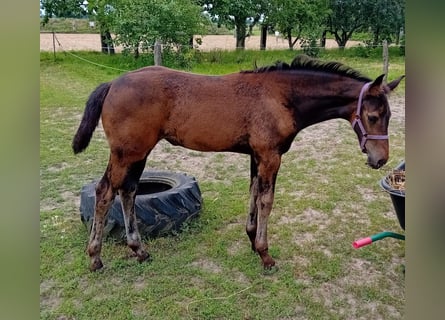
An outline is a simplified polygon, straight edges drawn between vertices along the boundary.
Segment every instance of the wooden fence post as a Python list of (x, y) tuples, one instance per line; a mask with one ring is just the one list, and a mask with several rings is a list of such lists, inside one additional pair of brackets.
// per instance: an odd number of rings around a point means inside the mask
[(56, 59), (56, 54), (55, 39), (55, 33), (53, 30), (52, 34), (53, 42), (53, 50), (54, 62)]
[(154, 50), (154, 62), (155, 66), (161, 66), (162, 64), (162, 48), (160, 39), (155, 41)]
[(388, 48), (388, 44), (386, 40), (383, 40), (383, 72), (385, 75), (383, 80), (386, 84), (387, 80), (388, 72), (389, 61)]

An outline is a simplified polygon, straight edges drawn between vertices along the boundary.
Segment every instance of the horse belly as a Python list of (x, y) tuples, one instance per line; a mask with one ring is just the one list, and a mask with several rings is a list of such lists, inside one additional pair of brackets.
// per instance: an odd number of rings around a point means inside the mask
[(219, 114), (206, 115), (202, 112), (198, 112), (196, 116), (183, 117), (188, 120), (177, 119), (166, 137), (166, 140), (175, 145), (180, 145), (184, 147), (198, 151), (231, 151), (239, 149), (242, 146), (247, 145), (246, 135), (243, 122), (230, 116)]

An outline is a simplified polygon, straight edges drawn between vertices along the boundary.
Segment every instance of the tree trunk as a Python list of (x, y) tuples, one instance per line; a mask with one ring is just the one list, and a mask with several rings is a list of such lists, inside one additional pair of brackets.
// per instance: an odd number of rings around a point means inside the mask
[(267, 24), (263, 24), (262, 26), (261, 24), (261, 29), (260, 46), (260, 50), (264, 50), (266, 49), (267, 35), (268, 26)]
[(236, 26), (236, 50), (243, 50), (245, 49), (245, 45), (246, 31), (247, 29), (245, 24), (244, 21), (242, 23), (238, 23)]
[(378, 45), (380, 41), (379, 42), (380, 34), (380, 28), (377, 28), (374, 33), (373, 45), (376, 46)]
[(326, 40), (327, 30), (324, 30), (321, 37), (320, 44), (321, 47), (324, 48), (326, 47)]
[(340, 50), (343, 50), (345, 47), (348, 40), (347, 34), (342, 32), (340, 35), (336, 32), (334, 33), (335, 39), (335, 40), (337, 43)]
[(286, 37), (288, 41), (288, 44), (289, 50), (293, 50), (293, 46), (292, 37), (291, 30), (288, 30), (286, 33)]
[(400, 30), (399, 28), (399, 33), (398, 31), (395, 35), (395, 45), (399, 45), (400, 41)]
[(400, 40), (402, 36), (403, 38), (403, 27), (401, 26), (397, 28), (398, 32), (397, 30), (395, 44), (398, 45), (400, 44)]
[(115, 52), (115, 51), (112, 38), (110, 33), (109, 30), (106, 30), (102, 31), (102, 29), (100, 33), (101, 45), (101, 49), (102, 53), (106, 53), (111, 55), (116, 53)]

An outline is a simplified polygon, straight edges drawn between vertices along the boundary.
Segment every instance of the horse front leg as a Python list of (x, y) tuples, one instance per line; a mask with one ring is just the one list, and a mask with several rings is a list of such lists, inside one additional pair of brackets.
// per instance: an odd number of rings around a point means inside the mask
[(274, 198), (275, 183), (281, 160), (280, 155), (276, 154), (267, 157), (263, 157), (263, 159), (268, 159), (259, 164), (258, 183), (258, 191), (257, 206), (258, 210), (257, 223), (257, 231), (255, 241), (255, 247), (262, 261), (263, 267), (266, 269), (271, 269), (275, 264), (275, 260), (268, 254), (268, 246), (267, 229), (268, 219), (272, 209)]
[(103, 232), (107, 214), (112, 203), (113, 203), (116, 192), (111, 186), (108, 176), (108, 169), (96, 187), (96, 194), (95, 209), (92, 227), (90, 233), (89, 242), (87, 248), (87, 252), (90, 258), (90, 270), (95, 271), (102, 268), (103, 264), (100, 257), (102, 245)]
[(251, 170), (250, 193), (250, 198), (249, 211), (246, 223), (246, 232), (248, 236), (251, 243), (251, 247), (254, 252), (256, 252), (255, 242), (257, 231), (257, 219), (258, 209), (256, 204), (258, 195), (258, 187), (257, 166), (253, 156), (251, 158)]

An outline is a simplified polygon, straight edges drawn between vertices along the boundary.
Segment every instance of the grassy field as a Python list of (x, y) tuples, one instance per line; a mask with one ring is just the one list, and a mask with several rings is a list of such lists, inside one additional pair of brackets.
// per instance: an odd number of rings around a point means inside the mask
[[(88, 234), (80, 220), (78, 208), (81, 187), (102, 175), (108, 158), (107, 143), (97, 131), (87, 151), (77, 156), (71, 152), (71, 140), (78, 125), (88, 95), (99, 83), (113, 79), (121, 73), (151, 63), (143, 60), (136, 63), (130, 58), (78, 52), (73, 54), (58, 54), (55, 60), (52, 54), (41, 52), (40, 61), (40, 319), (348, 319), (403, 319), (405, 302), (403, 266), (405, 262), (403, 241), (386, 239), (356, 251), (351, 244), (355, 239), (383, 231), (401, 231), (388, 195), (379, 188), (378, 181), (405, 157), (404, 81), (391, 98), (393, 117), (390, 123), (391, 158), (387, 166), (379, 170), (373, 170), (365, 166), (365, 157), (359, 150), (356, 137), (348, 124), (340, 120), (329, 121), (306, 129), (296, 138), (290, 151), (284, 156), (277, 183), (276, 198), (269, 225), (269, 243), (271, 255), (276, 259), (279, 269), (271, 274), (263, 271), (258, 257), (251, 252), (244, 225), (248, 207), (249, 165), (247, 156), (232, 154), (197, 153), (161, 142), (149, 158), (146, 169), (153, 168), (185, 172), (198, 178), (204, 201), (204, 208), (199, 218), (188, 225), (180, 234), (144, 240), (154, 261), (140, 264), (128, 256), (128, 248), (110, 239), (105, 241), (103, 251), (104, 271), (92, 273), (88, 270), (89, 260), (85, 252)], [(292, 51), (254, 52), (203, 52), (189, 64), (191, 72), (221, 74), (252, 68), (254, 61), (260, 66), (270, 64), (279, 59), (289, 62), (297, 53)], [(380, 53), (374, 52), (367, 58), (357, 58), (357, 52), (334, 50), (322, 53), (321, 59), (341, 61), (374, 78), (382, 72)], [(405, 59), (392, 52), (389, 79), (394, 79), (405, 72)]]

